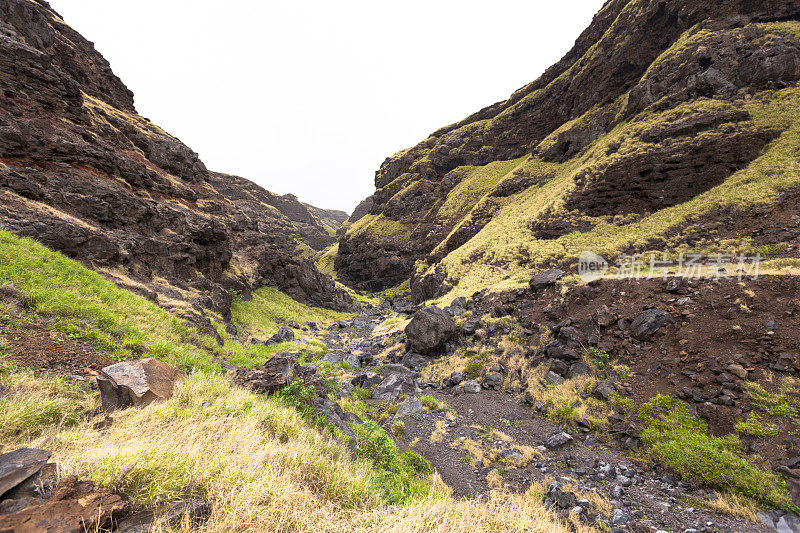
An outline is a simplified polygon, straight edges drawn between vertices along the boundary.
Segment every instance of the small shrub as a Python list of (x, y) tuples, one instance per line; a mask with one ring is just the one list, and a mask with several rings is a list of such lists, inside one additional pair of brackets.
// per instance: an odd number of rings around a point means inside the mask
[(401, 420), (393, 420), (391, 427), (392, 433), (396, 436), (401, 436), (405, 434), (405, 423)]
[(611, 357), (609, 353), (605, 351), (601, 350), (597, 348), (591, 348), (588, 352), (589, 357), (593, 364), (597, 366), (601, 370), (606, 368), (610, 361)]
[(787, 378), (782, 383), (780, 389), (777, 393), (768, 393), (759, 383), (749, 382), (745, 383), (745, 391), (750, 398), (755, 408), (773, 416), (781, 416), (787, 418), (798, 418), (800, 415), (800, 398), (798, 398), (798, 391), (797, 382), (791, 378)]
[(480, 376), (488, 363), (490, 358), (489, 352), (482, 352), (471, 357), (466, 366), (463, 373), (465, 378), (469, 380), (474, 379)]
[(754, 413), (751, 413), (747, 420), (736, 424), (736, 429), (741, 433), (756, 437), (773, 437), (779, 435), (781, 430), (779, 426), (762, 419)]
[(433, 411), (440, 411), (445, 410), (450, 408), (446, 403), (440, 401), (434, 397), (430, 395), (423, 395), (421, 398), (422, 403), (424, 408)]
[(313, 386), (307, 385), (303, 379), (300, 378), (295, 380), (285, 387), (276, 393), (276, 397), (286, 405), (294, 408), (307, 420), (319, 425), (321, 422), (322, 415), (313, 409), (312, 403), (318, 395)]
[(371, 421), (367, 421), (363, 424), (356, 424), (352, 425), (353, 430), (360, 439), (359, 456), (369, 461), (379, 472), (373, 480), (374, 485), (380, 490), (389, 504), (402, 504), (421, 497), (430, 493), (430, 488), (424, 479), (420, 478), (417, 474), (427, 474), (433, 471), (432, 467), (428, 461), (419, 455), (410, 452), (400, 453), (396, 444), (381, 428)]

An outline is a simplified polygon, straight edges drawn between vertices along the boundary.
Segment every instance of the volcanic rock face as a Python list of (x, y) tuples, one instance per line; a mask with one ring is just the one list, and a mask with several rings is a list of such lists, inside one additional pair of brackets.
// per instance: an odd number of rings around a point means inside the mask
[[(750, 99), (768, 100), (800, 79), (800, 40), (796, 22), (800, 17), (800, 3), (790, 0), (705, 2), (697, 0), (609, 0), (571, 51), (536, 81), (516, 91), (508, 100), (488, 107), (458, 123), (441, 129), (419, 144), (387, 159), (375, 175), (376, 190), (340, 242), (336, 267), (341, 277), (358, 287), (381, 288), (412, 277), (417, 259), (431, 265), (471, 240), (507, 206), (514, 205), (518, 197), (548, 181), (562, 164), (583, 164), (565, 195), (563, 212), (574, 212), (569, 219), (551, 212), (530, 215), (531, 238), (552, 238), (593, 227), (580, 217), (644, 215), (691, 200), (752, 163), (787, 128), (758, 126), (745, 108)], [(585, 154), (619, 125), (641, 123), (636, 137), (608, 147), (603, 156)], [(538, 167), (534, 173), (512, 161), (519, 158)], [(513, 162), (496, 177), (492, 165)], [(477, 185), (481, 193), (473, 199), (464, 191)], [(656, 124), (646, 125), (654, 114), (665, 114)], [(470, 178), (479, 172), (481, 180)]]
[(277, 196), (244, 179), (209, 172), (193, 150), (134, 112), (133, 96), (91, 44), (64, 23), (45, 1), (0, 0), (0, 226), (18, 234), (29, 236), (86, 263), (118, 283), (139, 292), (167, 307), (176, 301), (190, 304), (177, 306), (190, 318), (208, 308), (228, 316), (231, 298), (228, 289), (246, 290), (271, 284), (304, 302), (339, 309), (353, 309), (356, 304), (299, 252), (322, 248), (332, 242), (345, 213), (323, 211), (302, 204), (293, 196)]

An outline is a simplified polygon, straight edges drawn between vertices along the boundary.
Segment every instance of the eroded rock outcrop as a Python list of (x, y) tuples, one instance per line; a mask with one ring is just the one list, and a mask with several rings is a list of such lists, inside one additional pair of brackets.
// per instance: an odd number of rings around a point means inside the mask
[(246, 290), (270, 284), (305, 302), (340, 309), (353, 309), (356, 303), (301, 255), (302, 249), (320, 249), (330, 243), (346, 215), (309, 207), (291, 196), (279, 197), (244, 179), (209, 172), (195, 151), (136, 113), (132, 95), (90, 43), (64, 23), (45, 1), (1, 0), (0, 11), (0, 226), (17, 234), (32, 237), (100, 271), (114, 281), (192, 319), (210, 310), (227, 317), (230, 307), (229, 289)]
[[(695, 0), (611, 0), (603, 7), (569, 53), (535, 81), (513, 93), (511, 97), (436, 132), (416, 146), (389, 157), (375, 174), (376, 191), (340, 240), (336, 268), (343, 279), (361, 288), (389, 287), (409, 278), (422, 279), (419, 260), (433, 273), (437, 263), (473, 239), (503, 212), (560, 173), (559, 165), (569, 163), (576, 167), (572, 186), (559, 189), (566, 205), (531, 212), (527, 225), (533, 239), (555, 239), (572, 232), (588, 232), (598, 223), (591, 217), (605, 217), (616, 225), (687, 201), (723, 182), (736, 172), (749, 166), (788, 127), (783, 122), (758, 120), (747, 113), (748, 101), (766, 102), (800, 79), (800, 40), (797, 32), (800, 4), (791, 0), (702, 2)], [(505, 258), (492, 258), (493, 243), (483, 241), (473, 256), (457, 259), (467, 269), (470, 262), (481, 262), (481, 268), (501, 267)], [(599, 147), (616, 127), (625, 124), (637, 133)], [(598, 149), (587, 159), (581, 159), (592, 146)], [(448, 272), (444, 283), (459, 281)]]

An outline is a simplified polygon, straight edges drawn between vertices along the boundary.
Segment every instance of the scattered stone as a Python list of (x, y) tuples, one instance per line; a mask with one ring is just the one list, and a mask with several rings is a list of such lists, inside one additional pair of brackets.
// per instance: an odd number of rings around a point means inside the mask
[(597, 399), (604, 401), (608, 401), (612, 394), (615, 390), (614, 381), (611, 379), (606, 379), (595, 387), (592, 393), (592, 396)]
[(281, 326), (276, 334), (271, 337), (269, 343), (274, 344), (285, 342), (290, 342), (294, 340), (295, 336), (294, 331), (288, 327), (284, 326)]
[(538, 273), (531, 279), (529, 284), (531, 289), (537, 291), (556, 284), (565, 274), (564, 270), (556, 269), (551, 269)]
[(456, 326), (451, 316), (440, 308), (433, 306), (429, 306), (415, 313), (411, 321), (405, 328), (406, 337), (413, 350), (423, 355), (437, 355), (442, 349), (445, 343), (454, 337), (456, 333)]
[(467, 301), (465, 297), (456, 297), (451, 303), (445, 310), (452, 316), (459, 316), (463, 314), (467, 311)]
[(669, 314), (662, 310), (658, 309), (648, 309), (641, 313), (637, 317), (631, 325), (634, 338), (641, 341), (647, 340), (655, 334), (660, 328), (669, 324), (674, 323), (674, 319)]
[(550, 371), (543, 377), (547, 382), (554, 386), (558, 386), (564, 383), (565, 379), (554, 372)]
[(739, 378), (743, 380), (747, 379), (749, 373), (742, 365), (734, 363), (727, 367), (727, 371)]
[(420, 354), (413, 352), (407, 352), (403, 357), (401, 361), (402, 365), (408, 368), (413, 369), (418, 369), (424, 367), (428, 362), (428, 358)]
[(373, 391), (371, 398), (382, 401), (394, 401), (402, 394), (411, 395), (416, 393), (418, 387), (416, 381), (406, 374), (389, 374)]
[(565, 432), (561, 432), (553, 435), (545, 441), (544, 446), (549, 449), (555, 449), (565, 445), (572, 442), (573, 438), (572, 436)]
[(399, 419), (408, 416), (416, 414), (422, 411), (423, 405), (420, 397), (412, 396), (408, 398), (402, 403), (394, 417), (395, 419)]
[(236, 372), (234, 379), (234, 383), (249, 389), (258, 394), (273, 394), (294, 381), (296, 379), (301, 378), (309, 384), (317, 383), (319, 379), (316, 375), (316, 367), (303, 367), (293, 358), (282, 356), (274, 356), (258, 369), (254, 370), (240, 367), (228, 367)]
[(193, 499), (173, 504), (158, 511), (142, 511), (121, 521), (116, 528), (117, 533), (149, 533), (154, 530), (157, 524), (169, 528), (179, 528), (184, 521), (195, 528), (201, 527), (207, 520), (210, 515), (210, 509), (208, 504), (205, 500), (197, 499)]
[(499, 390), (502, 386), (503, 382), (503, 376), (500, 372), (495, 372), (487, 375), (483, 380), (483, 387), (489, 389), (495, 390)]
[(623, 526), (627, 525), (630, 520), (630, 515), (621, 509), (613, 509), (611, 517), (611, 521), (612, 525), (617, 526)]
[(356, 376), (351, 379), (351, 385), (359, 387), (366, 389), (370, 389), (378, 385), (383, 379), (382, 377), (375, 373), (369, 372), (370, 373), (360, 374)]
[(607, 306), (603, 305), (595, 314), (594, 318), (597, 325), (601, 327), (605, 327), (609, 326), (613, 324), (617, 321), (617, 317)]
[(472, 336), (480, 329), (482, 325), (482, 321), (478, 318), (470, 319), (465, 321), (462, 327), (462, 333), (467, 336)]
[(156, 359), (146, 359), (121, 362), (104, 368), (97, 376), (97, 383), (100, 390), (103, 409), (108, 412), (129, 407), (143, 407), (155, 401), (162, 401), (171, 397), (176, 383), (186, 375), (176, 368)]
[(574, 364), (570, 367), (568, 372), (566, 376), (567, 379), (573, 379), (582, 376), (587, 375), (591, 372), (589, 368), (584, 362), (579, 362)]
[(478, 393), (482, 390), (480, 384), (475, 380), (471, 380), (466, 382), (462, 385), (464, 392), (473, 394)]

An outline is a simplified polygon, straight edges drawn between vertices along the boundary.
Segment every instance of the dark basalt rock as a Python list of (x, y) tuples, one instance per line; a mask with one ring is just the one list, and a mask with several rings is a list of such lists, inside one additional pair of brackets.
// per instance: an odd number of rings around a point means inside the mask
[(429, 306), (417, 312), (405, 329), (407, 339), (413, 350), (423, 355), (435, 355), (439, 353), (447, 342), (455, 336), (457, 330), (455, 322), (447, 312), (435, 306)]

